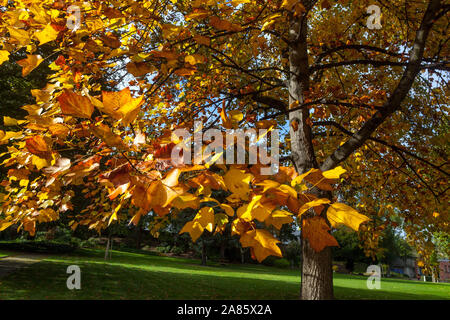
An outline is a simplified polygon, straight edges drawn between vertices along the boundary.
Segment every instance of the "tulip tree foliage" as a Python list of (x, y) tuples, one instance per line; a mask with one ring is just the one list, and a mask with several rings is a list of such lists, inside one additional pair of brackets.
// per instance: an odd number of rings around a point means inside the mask
[[(4, 123), (10, 130), (0, 131), (0, 141), (8, 151), (2, 155), (2, 165), (9, 171), (1, 185), (0, 231), (15, 225), (33, 235), (40, 224), (57, 220), (62, 212), (70, 212), (72, 230), (81, 225), (100, 231), (112, 223), (125, 220), (136, 225), (143, 215), (155, 215), (151, 230), (154, 234), (183, 209), (192, 208), (198, 213), (181, 229), (195, 241), (205, 233), (223, 233), (228, 225), (243, 247), (249, 247), (253, 258), (262, 262), (268, 255), (281, 256), (277, 231), (285, 224), (297, 223), (301, 230), (303, 256), (301, 299), (331, 299), (333, 295), (330, 247), (339, 245), (331, 233), (332, 228), (344, 225), (358, 232), (368, 255), (375, 255), (382, 230), (397, 216), (409, 238), (419, 249), (422, 265), (426, 267), (432, 250), (431, 233), (438, 231), (449, 232), (448, 197), (448, 85), (448, 43), (449, 3), (443, 0), (416, 1), (310, 0), (136, 0), (83, 1), (40, 0), (0, 0), (0, 64), (8, 60), (11, 52), (26, 52), (26, 58), (18, 62), (25, 78), (45, 59), (51, 59), (52, 72), (44, 88), (32, 91), (36, 103), (21, 107), (29, 113), (23, 120), (4, 117)], [(183, 139), (173, 134), (178, 129), (187, 129), (194, 137), (194, 121), (202, 121), (204, 131), (212, 127), (224, 134), (227, 129), (267, 129), (267, 141), (275, 129), (284, 133), (280, 142), (281, 163), (276, 174), (262, 175), (263, 163), (249, 164), (219, 163), (220, 154), (216, 154), (206, 163), (171, 162), (171, 155), (175, 144)], [(80, 212), (72, 212), (73, 186), (80, 186), (89, 204)], [(36, 54), (38, 46), (52, 42), (56, 50), (46, 58)], [(378, 18), (366, 10), (371, 3), (381, 9)], [(367, 26), (378, 19), (380, 25), (375, 29)], [(109, 79), (109, 89), (104, 88), (104, 79)], [(239, 150), (248, 153), (248, 144)]]

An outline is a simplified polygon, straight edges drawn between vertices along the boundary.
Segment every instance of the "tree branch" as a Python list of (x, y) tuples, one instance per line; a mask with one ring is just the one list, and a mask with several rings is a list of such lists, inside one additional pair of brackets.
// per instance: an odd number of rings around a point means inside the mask
[(385, 104), (383, 109), (379, 110), (363, 125), (359, 131), (352, 135), (350, 139), (341, 146), (336, 149), (324, 162), (321, 166), (321, 170), (325, 171), (333, 168), (343, 161), (352, 153), (361, 146), (382, 123), (399, 108), (412, 86), (416, 77), (420, 70), (424, 52), (425, 44), (436, 17), (437, 12), (442, 8), (441, 4), (439, 0), (430, 0), (429, 4), (415, 38), (414, 44), (410, 54), (410, 59), (406, 69), (399, 83)]

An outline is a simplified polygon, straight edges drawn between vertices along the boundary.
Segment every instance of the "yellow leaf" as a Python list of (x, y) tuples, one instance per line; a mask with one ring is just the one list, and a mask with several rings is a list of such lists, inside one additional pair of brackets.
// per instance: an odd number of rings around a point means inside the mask
[(101, 111), (103, 111), (117, 120), (121, 120), (125, 126), (134, 121), (140, 110), (140, 107), (143, 101), (143, 96), (136, 98), (132, 98), (130, 89), (128, 87), (118, 92), (108, 92), (104, 91), (102, 92), (103, 102)]
[(195, 65), (201, 63), (202, 63), (206, 60), (205, 57), (199, 54), (192, 54), (194, 55), (189, 55), (185, 57), (185, 62), (190, 63), (188, 64)]
[(211, 41), (209, 37), (202, 36), (198, 35), (197, 35), (193, 37), (194, 41), (198, 43), (197, 44), (209, 46), (211, 43)]
[(243, 170), (232, 168), (223, 177), (226, 185), (229, 190), (243, 200), (248, 200), (248, 195), (250, 191), (250, 187), (249, 184), (253, 177), (251, 174), (247, 173)]
[(277, 13), (275, 14), (274, 14), (265, 19), (263, 25), (261, 29), (261, 31), (263, 31), (267, 29), (276, 22), (282, 16), (281, 13)]
[(342, 203), (334, 203), (328, 208), (327, 212), (327, 216), (330, 223), (335, 229), (338, 226), (343, 224), (358, 232), (360, 224), (370, 220), (367, 216), (360, 214), (354, 209)]
[(325, 247), (332, 246), (339, 246), (336, 240), (329, 232), (330, 228), (322, 217), (314, 216), (314, 217), (303, 220), (302, 231), (302, 237), (307, 239), (311, 247), (317, 252), (322, 251)]
[(52, 24), (48, 24), (43, 30), (35, 33), (36, 38), (40, 41), (39, 45), (55, 40), (57, 37), (59, 32), (54, 29), (51, 25)]
[(18, 125), (18, 121), (16, 119), (9, 117), (5, 116), (3, 117), (4, 121), (4, 125), (7, 126), (13, 126)]
[(342, 174), (346, 172), (347, 171), (340, 166), (339, 166), (335, 168), (334, 169), (323, 172), (322, 175), (327, 179), (339, 179), (339, 178)]
[(211, 13), (207, 10), (203, 9), (195, 9), (195, 12), (189, 14), (185, 16), (186, 21), (193, 20), (191, 19), (197, 20), (201, 20), (209, 16), (210, 14)]
[(13, 225), (13, 222), (9, 221), (11, 222), (6, 222), (0, 223), (0, 231), (2, 231), (6, 229), (12, 225)]
[(115, 147), (120, 150), (126, 150), (127, 148), (125, 144), (123, 142), (121, 137), (113, 133), (110, 128), (106, 125), (102, 123), (99, 124), (94, 127), (93, 128), (93, 133), (98, 137), (104, 141), (107, 145), (111, 147)]
[(226, 224), (229, 220), (228, 221), (228, 216), (224, 214), (219, 213), (214, 216), (214, 221), (217, 226), (220, 227)]
[(194, 220), (198, 221), (202, 227), (210, 232), (214, 231), (213, 230), (214, 224), (214, 210), (210, 207), (203, 207), (197, 214)]
[(26, 139), (25, 142), (26, 147), (29, 152), (42, 158), (47, 158), (51, 153), (51, 149), (44, 138), (43, 137), (39, 135), (35, 135)]
[(286, 10), (291, 11), (294, 7), (299, 1), (300, 0), (283, 0), (282, 5), (281, 3), (281, 8)]
[(257, 262), (262, 262), (267, 256), (271, 255), (280, 257), (282, 256), (280, 248), (277, 245), (280, 241), (273, 237), (267, 230), (259, 229), (255, 229), (247, 232), (241, 236), (240, 240), (242, 247), (251, 247), (255, 258), (259, 261)]
[(237, 215), (240, 219), (245, 220), (251, 222), (254, 218), (252, 212), (253, 208), (258, 204), (262, 197), (262, 195), (258, 195), (253, 197), (251, 202), (240, 207), (237, 211)]
[(243, 120), (244, 116), (242, 112), (238, 110), (233, 110), (229, 112), (230, 120), (233, 122), (239, 122)]
[(120, 209), (122, 204), (120, 203), (121, 204), (117, 205), (113, 212), (113, 213), (110, 218), (108, 222), (108, 226), (112, 223), (110, 222), (117, 220), (117, 213)]
[(267, 190), (277, 188), (280, 186), (280, 183), (277, 182), (273, 180), (263, 180), (265, 181), (255, 184), (258, 186), (262, 186), (263, 188), (263, 192), (264, 194)]
[(18, 64), (23, 67), (22, 72), (22, 76), (26, 76), (32, 71), (39, 66), (39, 65), (43, 60), (41, 56), (39, 55), (27, 55), (27, 57), (28, 58), (17, 61), (17, 65)]
[(189, 233), (191, 237), (193, 242), (197, 242), (195, 241), (200, 237), (203, 232), (203, 227), (197, 222), (199, 221), (190, 221), (186, 223), (180, 231), (179, 234), (181, 234), (187, 232)]
[(233, 217), (235, 213), (233, 208), (230, 206), (226, 204), (220, 204), (220, 206), (225, 212), (228, 216)]
[(25, 30), (15, 28), (11, 27), (7, 27), (8, 30), (10, 34), (10, 37), (15, 40), (21, 45), (23, 46), (27, 46), (30, 42), (30, 38), (29, 33)]
[(172, 201), (172, 206), (179, 209), (185, 209), (187, 208), (198, 209), (200, 205), (200, 201), (199, 198), (191, 194), (186, 194), (188, 195), (183, 195), (176, 198)]
[(32, 158), (32, 164), (36, 166), (37, 170), (41, 170), (41, 169), (50, 165), (50, 162), (46, 159), (38, 157), (33, 155)]
[(269, 226), (272, 225), (279, 230), (280, 230), (283, 224), (287, 224), (293, 222), (292, 214), (290, 212), (283, 210), (275, 210), (273, 213), (268, 216), (265, 220), (265, 224)]
[(311, 208), (321, 206), (321, 205), (330, 203), (330, 200), (325, 198), (320, 198), (306, 203), (300, 207), (299, 211), (298, 216), (300, 216), (304, 213)]
[(215, 222), (214, 211), (211, 207), (203, 207), (197, 214), (194, 219), (194, 220), (187, 222), (179, 233), (181, 234), (186, 232), (190, 233), (190, 235), (194, 243), (199, 238), (205, 229), (212, 232), (214, 227)]
[(94, 107), (89, 98), (75, 93), (67, 90), (63, 90), (65, 91), (58, 97), (58, 101), (62, 112), (64, 115), (68, 115), (77, 117), (82, 118), (90, 118), (94, 110)]
[(4, 62), (9, 60), (9, 57), (10, 53), (6, 50), (0, 50), (0, 64), (1, 66)]

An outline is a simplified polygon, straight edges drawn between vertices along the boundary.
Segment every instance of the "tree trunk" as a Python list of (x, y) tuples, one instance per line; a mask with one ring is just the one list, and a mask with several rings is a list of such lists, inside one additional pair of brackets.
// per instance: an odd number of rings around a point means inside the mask
[(207, 265), (207, 261), (206, 248), (205, 242), (202, 238), (202, 258), (201, 265), (205, 266)]
[(137, 233), (138, 233), (137, 235), (136, 248), (139, 249), (141, 248), (142, 238), (142, 226), (140, 223), (137, 227)]
[(111, 236), (109, 235), (107, 239), (107, 242), (105, 250), (105, 254), (104, 259), (107, 260), (108, 258), (108, 256), (110, 245)]
[(225, 251), (227, 243), (226, 240), (222, 240), (220, 244), (220, 258), (223, 262), (225, 259)]
[(303, 240), (302, 251), (303, 261), (302, 268), (301, 291), (301, 299), (306, 300), (325, 300), (333, 299), (333, 280), (331, 247), (328, 247), (318, 253), (311, 248), (307, 240)]
[[(289, 33), (290, 38), (289, 51), (290, 76), (289, 79), (289, 108), (295, 108), (305, 102), (304, 94), (309, 88), (309, 71), (307, 47), (307, 20), (306, 15), (301, 15), (294, 17), (293, 14), (290, 18)], [(320, 252), (315, 252), (311, 247), (306, 239), (302, 240), (302, 272), (300, 298), (304, 300), (322, 300), (333, 299), (332, 259), (331, 254), (331, 250), (329, 247)], [(289, 112), (291, 147), (291, 155), (296, 169), (300, 174), (318, 166), (315, 156), (312, 141), (312, 131), (309, 122), (309, 108), (302, 108), (297, 110)], [(301, 220), (310, 218), (315, 214), (311, 212)], [(305, 7), (311, 6), (308, 1), (304, 1)], [(319, 190), (315, 190), (315, 193), (319, 194)], [(331, 198), (331, 194), (326, 195)]]

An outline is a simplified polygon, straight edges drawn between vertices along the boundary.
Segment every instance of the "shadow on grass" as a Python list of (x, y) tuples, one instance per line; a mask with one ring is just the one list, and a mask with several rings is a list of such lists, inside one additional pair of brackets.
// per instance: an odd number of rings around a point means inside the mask
[[(248, 266), (204, 267), (193, 264), (193, 260), (118, 252), (113, 252), (113, 260), (103, 261), (101, 251), (82, 252), (82, 256), (55, 256), (10, 275), (0, 281), (0, 299), (160, 299), (253, 299), (257, 300), (276, 299), (297, 299), (299, 290), (299, 270), (278, 270), (273, 268)], [(335, 296), (339, 299), (445, 299), (445, 292), (449, 292), (450, 286), (443, 286), (444, 294), (440, 295), (422, 291), (410, 292), (413, 284), (394, 281), (382, 282), (382, 290), (370, 290), (365, 287), (366, 277), (349, 277), (338, 275), (335, 279)], [(66, 271), (67, 267), (73, 263), (81, 267), (81, 290), (70, 291), (66, 286), (66, 281), (69, 275)]]

